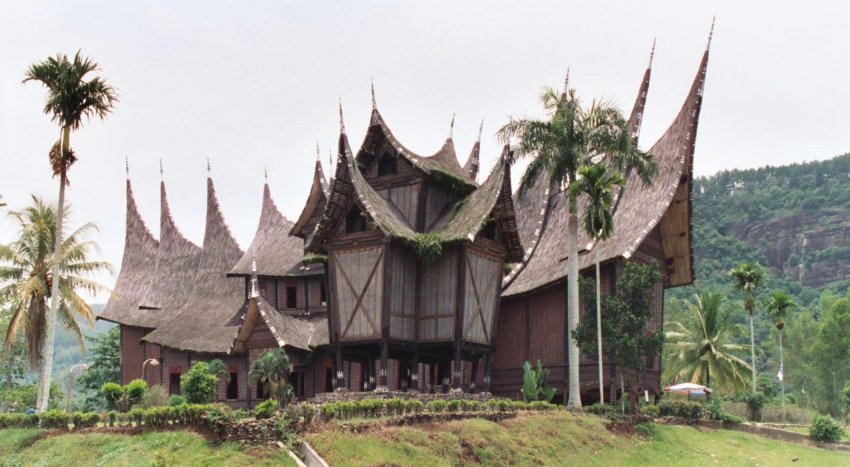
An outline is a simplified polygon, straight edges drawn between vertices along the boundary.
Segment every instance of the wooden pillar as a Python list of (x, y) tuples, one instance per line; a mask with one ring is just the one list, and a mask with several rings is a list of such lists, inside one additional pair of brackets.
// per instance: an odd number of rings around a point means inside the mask
[(418, 350), (414, 350), (411, 361), (411, 389), (415, 391), (419, 391), (419, 368), (419, 359)]
[(460, 389), (462, 385), (463, 375), (461, 370), (462, 364), (462, 352), (464, 312), (466, 293), (465, 281), (466, 273), (466, 249), (462, 247), (458, 249), (457, 289), (456, 296), (455, 318), (454, 367), (452, 375), (452, 389)]
[[(252, 410), (252, 402), (251, 387), (248, 383), (248, 379), (247, 376), (244, 385), (246, 389), (246, 394), (247, 410)], [(250, 369), (250, 350), (246, 350), (245, 359), (245, 368), (246, 376)]]
[(379, 379), (379, 385), (384, 388), (388, 388), (388, 343), (386, 339), (383, 339), (381, 346), (380, 362)]
[(476, 383), (477, 375), (479, 367), (479, 363), (481, 358), (480, 356), (473, 359), (472, 363), (471, 374), (471, 382), (469, 388), (469, 393), (474, 393), (476, 390)]
[(345, 381), (344, 364), (342, 354), (341, 344), (337, 343), (335, 347), (335, 358), (334, 373), (336, 381), (335, 389), (345, 387)]
[(483, 384), (483, 392), (488, 393), (490, 392), (492, 377), (493, 355), (492, 350), (486, 354), (485, 361), (484, 373)]

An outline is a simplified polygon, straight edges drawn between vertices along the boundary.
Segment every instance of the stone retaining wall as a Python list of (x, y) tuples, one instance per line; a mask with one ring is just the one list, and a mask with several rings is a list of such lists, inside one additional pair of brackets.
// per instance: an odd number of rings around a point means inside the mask
[(488, 393), (467, 393), (459, 391), (451, 391), (447, 393), (431, 393), (412, 391), (380, 390), (361, 392), (340, 390), (327, 393), (321, 393), (310, 399), (303, 401), (309, 403), (323, 403), (357, 401), (365, 399), (390, 399), (394, 398), (407, 399), (416, 399), (426, 403), (433, 400), (452, 400), (457, 399), (474, 400), (482, 402), (489, 400), (493, 398), (492, 394)]
[(232, 441), (250, 445), (262, 445), (277, 446), (277, 418), (270, 418), (268, 419), (241, 421), (226, 425), (222, 437), (222, 441)]

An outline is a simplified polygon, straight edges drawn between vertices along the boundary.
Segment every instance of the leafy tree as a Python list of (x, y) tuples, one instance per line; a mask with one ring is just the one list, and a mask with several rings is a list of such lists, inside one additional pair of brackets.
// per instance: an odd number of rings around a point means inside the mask
[(842, 389), (850, 378), (850, 332), (850, 300), (842, 298), (833, 303), (823, 316), (818, 327), (818, 333), (812, 348), (812, 352), (814, 359), (814, 368), (818, 376), (816, 383), (815, 390), (819, 400), (818, 409), (838, 417), (841, 413), (840, 402)]
[[(654, 313), (653, 302), (655, 298), (653, 291), (654, 287), (661, 279), (661, 273), (655, 265), (643, 265), (629, 261), (618, 281), (617, 291), (614, 296), (602, 296), (602, 317), (603, 351), (609, 360), (621, 368), (631, 367), (638, 368), (642, 367), (642, 358), (656, 355), (660, 352), (663, 341), (663, 334), (659, 332), (651, 333), (647, 330), (647, 323)], [(596, 327), (595, 302), (595, 295), (589, 280), (583, 280), (582, 298), (585, 308), (584, 316), (573, 335), (584, 355), (588, 358), (594, 358), (598, 348)], [(623, 371), (620, 375), (621, 388), (625, 395)]]
[(78, 380), (79, 385), (87, 394), (85, 405), (87, 411), (98, 411), (105, 408), (102, 397), (98, 397), (98, 393), (105, 383), (118, 381), (120, 377), (120, 351), (119, 347), (120, 335), (120, 328), (116, 326), (103, 333), (86, 337), (89, 343), (88, 360), (89, 368)]
[[(51, 115), (51, 120), (58, 123), (60, 128), (60, 137), (48, 154), (54, 176), (59, 176), (59, 192), (58, 209), (56, 217), (59, 221), (54, 233), (52, 277), (61, 277), (62, 266), (61, 259), (64, 214), (65, 206), (65, 188), (68, 183), (67, 172), (76, 160), (76, 156), (70, 145), (70, 131), (81, 128), (84, 118), (98, 117), (103, 120), (119, 99), (116, 90), (103, 79), (96, 77), (86, 80), (86, 76), (98, 70), (98, 65), (88, 57), (83, 57), (79, 50), (71, 61), (63, 53), (34, 64), (26, 70), (24, 82), (33, 81), (39, 82), (49, 91), (43, 110), (45, 114)], [(49, 387), (52, 376), (53, 353), (57, 315), (61, 314), (61, 301), (53, 300), (45, 320), (45, 341), (42, 348), (42, 361), (40, 379), (43, 387)], [(48, 400), (48, 390), (39, 396), (39, 411), (45, 411)], [(54, 297), (61, 296), (59, 280), (52, 284), (49, 296)]]
[(209, 362), (209, 373), (217, 377), (217, 381), (223, 380), (226, 382), (230, 382), (230, 373), (229, 368), (225, 365), (223, 361), (219, 359), (214, 359)]
[(702, 292), (695, 296), (689, 307), (693, 317), (692, 325), (679, 322), (670, 323), (673, 330), (666, 332), (667, 344), (665, 351), (664, 379), (672, 383), (688, 382), (721, 388), (734, 392), (746, 388), (748, 378), (752, 372), (751, 367), (736, 354), (746, 350), (746, 346), (735, 342), (736, 327), (730, 321), (730, 312), (722, 306), (724, 298), (721, 294)]
[(128, 412), (135, 404), (139, 403), (144, 396), (147, 390), (147, 383), (142, 379), (136, 379), (123, 386), (113, 382), (108, 382), (103, 385), (101, 389), (101, 393), (104, 398), (108, 409), (113, 410), (117, 410), (123, 413)]
[(781, 291), (774, 291), (771, 297), (767, 302), (765, 307), (768, 315), (774, 318), (779, 342), (779, 348), (780, 370), (783, 374), (780, 382), (782, 399), (783, 419), (785, 418), (785, 395), (784, 374), (783, 345), (782, 336), (785, 325), (785, 321), (790, 310), (796, 307), (794, 300), (787, 294)]
[(216, 375), (211, 373), (207, 362), (199, 361), (194, 363), (188, 372), (181, 377), (181, 387), (189, 403), (200, 404), (207, 403), (215, 394), (219, 379)]
[[(33, 195), (33, 204), (20, 211), (10, 211), (10, 215), (18, 225), (17, 239), (7, 245), (0, 245), (0, 296), (11, 297), (12, 315), (5, 335), (4, 351), (8, 354), (19, 335), (25, 336), (31, 368), (40, 368), (50, 362), (44, 360), (48, 329), (47, 305), (52, 293), (57, 292), (60, 299), (56, 301), (61, 324), (76, 335), (79, 345), (83, 349), (83, 334), (77, 319), (83, 320), (93, 327), (93, 310), (78, 293), (85, 292), (93, 295), (109, 289), (91, 280), (88, 276), (104, 271), (112, 272), (110, 264), (92, 259), (93, 252), (99, 249), (97, 243), (86, 238), (98, 228), (93, 223), (87, 223), (69, 234), (64, 240), (59, 258), (62, 273), (54, 288), (51, 272), (52, 252), (51, 246), (56, 238), (57, 210)], [(42, 370), (39, 376), (39, 387), (46, 385), (45, 374)], [(66, 217), (71, 213), (67, 210), (63, 213)], [(51, 362), (53, 357), (52, 348), (50, 355)]]
[[(18, 336), (13, 342), (8, 350), (0, 354), (0, 388), (10, 389), (22, 379), (27, 369), (27, 351), (23, 336)], [(0, 296), (0, 332), (5, 334), (8, 328), (11, 317), (11, 312), (8, 302), (4, 296)]]
[[(614, 228), (613, 219), (613, 212), (615, 191), (626, 184), (622, 175), (616, 172), (610, 174), (608, 165), (604, 163), (596, 165), (582, 167), (579, 171), (580, 179), (570, 188), (576, 192), (574, 196), (586, 195), (587, 204), (583, 217), (584, 232), (598, 243), (610, 238)], [(597, 351), (597, 359), (599, 384), (599, 398), (600, 402), (604, 401), (603, 365), (601, 310), (602, 305), (601, 296), (601, 285), (599, 253), (600, 245), (594, 245), (595, 259), (596, 285)]]
[(626, 120), (618, 109), (604, 102), (593, 101), (589, 107), (582, 106), (574, 91), (565, 89), (561, 94), (551, 88), (545, 88), (540, 98), (548, 117), (544, 120), (517, 118), (512, 117), (499, 131), (499, 138), (507, 144), (514, 138), (519, 139), (513, 151), (517, 159), (531, 156), (532, 160), (521, 179), (518, 192), (520, 197), (524, 196), (542, 175), (551, 186), (561, 188), (569, 209), (568, 226), (567, 276), (569, 301), (568, 305), (569, 385), (569, 406), (581, 407), (579, 375), (579, 361), (578, 346), (572, 337), (579, 320), (578, 253), (578, 192), (572, 188), (578, 181), (579, 172), (583, 167), (597, 165), (605, 156), (618, 172), (622, 173), (631, 168), (635, 168), (645, 183), (649, 183), (655, 171), (654, 159), (637, 148)]
[(266, 392), (266, 395), (275, 399), (280, 403), (286, 405), (290, 389), (288, 383), (288, 374), (292, 371), (293, 367), (289, 360), (288, 356), (282, 348), (277, 348), (265, 352), (260, 358), (252, 363), (248, 374), (249, 384), (261, 383)]
[(846, 427), (850, 421), (850, 380), (845, 385), (842, 391), (841, 407), (842, 409), (842, 418), (844, 422), (844, 426)]
[(758, 263), (753, 264), (745, 262), (729, 272), (735, 280), (735, 289), (744, 293), (744, 306), (749, 316), (750, 326), (752, 382), (752, 395), (756, 395), (757, 387), (756, 379), (757, 375), (757, 371), (755, 355), (755, 343), (754, 320), (753, 315), (755, 304), (755, 291), (760, 285), (764, 275), (764, 271)]
[(539, 359), (536, 368), (532, 368), (531, 364), (527, 360), (523, 366), (523, 385), (521, 390), (524, 402), (541, 401), (550, 402), (556, 393), (556, 388), (548, 388), (544, 385), (549, 374), (549, 370), (543, 367)]

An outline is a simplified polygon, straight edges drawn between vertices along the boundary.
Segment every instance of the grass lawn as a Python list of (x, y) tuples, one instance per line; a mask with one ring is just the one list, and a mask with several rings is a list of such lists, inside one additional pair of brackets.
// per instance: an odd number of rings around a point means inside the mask
[(794, 465), (850, 465), (850, 455), (841, 452), (824, 450), (766, 439), (743, 433), (723, 430), (704, 431), (682, 426), (654, 426), (654, 433), (649, 437), (614, 434), (606, 430), (602, 420), (595, 417), (558, 413), (523, 417), (498, 423), (481, 420), (466, 420), (422, 427), (394, 427), (357, 434), (335, 429), (308, 435), (307, 439), (331, 465), (430, 465), (622, 465), (788, 465), (796, 458)]
[(212, 444), (199, 435), (185, 431), (152, 432), (134, 436), (115, 434), (67, 434), (38, 439), (41, 431), (36, 429), (2, 429), (0, 433), (0, 466), (11, 466), (28, 465), (69, 467), (78, 465), (93, 466), (146, 466), (157, 465), (250, 466), (295, 465), (285, 452), (276, 450), (248, 451), (236, 443)]

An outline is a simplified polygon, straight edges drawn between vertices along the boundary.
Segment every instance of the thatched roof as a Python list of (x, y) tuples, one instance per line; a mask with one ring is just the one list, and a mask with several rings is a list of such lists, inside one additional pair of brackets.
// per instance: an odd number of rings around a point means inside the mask
[(212, 179), (208, 178), (206, 224), (203, 248), (197, 268), (191, 272), (191, 281), (185, 285), (192, 291), (186, 301), (172, 317), (163, 323), (155, 330), (145, 336), (143, 340), (169, 347), (200, 352), (226, 352), (229, 347), (229, 341), (238, 323), (235, 319), (237, 312), (244, 301), (244, 283), (241, 279), (228, 278), (224, 275), (244, 254), (233, 237), (222, 215)]
[[(307, 251), (322, 254), (326, 252), (324, 244), (334, 231), (338, 223), (346, 214), (353, 201), (386, 236), (406, 240), (414, 240), (418, 233), (398, 210), (371, 187), (362, 174), (358, 162), (352, 153), (347, 136), (343, 130), (339, 140), (339, 155), (336, 172), (326, 207), (321, 220), (307, 243)], [(491, 217), (497, 221), (508, 245), (510, 260), (515, 261), (522, 257), (522, 250), (514, 218), (513, 203), (510, 191), (510, 168), (507, 162), (508, 153), (507, 147), (486, 182), (456, 203), (451, 218), (437, 229), (429, 233), (437, 235), (445, 242), (471, 241)], [(372, 110), (374, 116), (378, 110)]]
[(231, 269), (227, 275), (247, 276), (251, 274), (251, 265), (253, 257), (256, 256), (258, 272), (261, 276), (273, 276), (280, 277), (284, 276), (302, 259), (304, 244), (302, 239), (289, 235), (295, 225), (280, 213), (271, 196), (269, 186), (265, 183), (263, 191), (263, 203), (259, 223), (253, 240), (246, 252)]
[(167, 199), (166, 189), (164, 180), (161, 184), (161, 204), (160, 241), (154, 274), (143, 294), (138, 306), (145, 311), (144, 327), (155, 328), (174, 315), (179, 308), (185, 303), (195, 282), (194, 275), (199, 263), (202, 249), (184, 237), (174, 222)]
[(159, 243), (154, 237), (146, 225), (138, 210), (129, 178), (126, 183), (126, 219), (125, 242), (121, 268), (114, 290), (98, 319), (101, 319), (132, 326), (147, 326), (147, 311), (138, 309), (142, 296), (142, 292), (148, 288), (154, 274)]
[[(621, 257), (628, 260), (655, 227), (661, 222), (662, 244), (669, 273), (665, 286), (676, 286), (693, 282), (693, 264), (690, 219), (691, 174), (697, 123), (702, 100), (702, 92), (708, 56), (706, 49), (698, 74), (678, 115), (663, 136), (647, 151), (655, 156), (659, 169), (651, 187), (644, 186), (635, 172), (628, 174), (626, 187), (618, 194), (614, 214), (614, 233), (610, 239), (596, 246), (580, 228), (578, 242), (580, 251), (579, 266), (583, 269), (592, 265), (595, 255), (580, 252), (600, 247), (600, 261)], [(532, 216), (518, 220), (525, 236), (534, 236), (530, 227), (541, 226), (538, 242), (527, 250), (527, 260), (516, 268), (505, 280), (504, 296), (522, 294), (566, 278), (567, 225), (568, 213), (564, 195), (556, 193), (547, 199), (541, 186), (529, 194), (534, 194), (536, 203), (545, 203), (545, 208), (536, 210), (531, 207), (519, 210), (520, 216)], [(646, 70), (629, 122), (637, 138), (649, 84), (650, 71)], [(580, 216), (586, 203), (584, 199), (579, 199)]]
[(306, 238), (314, 230), (316, 222), (315, 219), (321, 215), (327, 201), (327, 197), (329, 188), (323, 172), (321, 162), (317, 159), (315, 164), (314, 175), (309, 194), (306, 202), (298, 219), (295, 223), (289, 234), (295, 237)]
[(462, 169), (464, 174), (466, 174), (471, 180), (476, 181), (480, 166), (480, 133), (478, 140), (475, 142), (468, 158)]
[(256, 324), (262, 319), (271, 332), (280, 347), (290, 347), (306, 351), (310, 351), (319, 346), (328, 344), (328, 329), (327, 318), (302, 319), (287, 315), (278, 311), (268, 303), (260, 294), (254, 297), (250, 297), (244, 304), (239, 313), (239, 319), (240, 323), (226, 342), (228, 346), (227, 353), (240, 353), (246, 350), (245, 346)]

